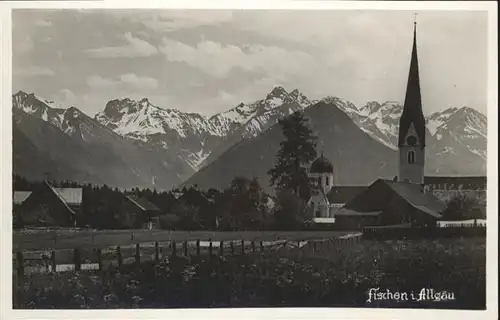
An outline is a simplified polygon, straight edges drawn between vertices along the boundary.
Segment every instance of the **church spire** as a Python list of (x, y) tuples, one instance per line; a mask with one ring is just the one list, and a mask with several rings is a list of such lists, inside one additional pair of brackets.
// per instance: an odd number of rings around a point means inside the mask
[(405, 139), (412, 123), (418, 136), (418, 143), (421, 148), (425, 148), (425, 119), (423, 115), (420, 85), (418, 60), (417, 49), (416, 26), (417, 24), (415, 20), (414, 22), (413, 43), (409, 73), (403, 112), (400, 120), (399, 135), (399, 139), (398, 143), (400, 147), (406, 143)]

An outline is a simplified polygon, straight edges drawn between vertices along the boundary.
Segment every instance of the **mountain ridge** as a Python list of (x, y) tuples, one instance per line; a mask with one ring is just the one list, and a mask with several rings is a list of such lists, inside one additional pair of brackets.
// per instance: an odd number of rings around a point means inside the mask
[[(53, 101), (46, 100), (34, 94), (28, 94), (21, 91), (13, 95), (13, 106), (18, 109), (60, 129), (66, 135), (80, 135), (81, 139), (87, 138), (91, 130), (108, 130), (108, 135), (112, 133), (139, 148), (140, 152), (151, 153), (161, 162), (163, 157), (178, 164), (173, 165), (179, 172), (174, 173), (177, 183), (182, 183), (240, 143), (254, 139), (277, 124), (278, 120), (296, 111), (304, 111), (319, 103), (334, 105), (360, 129), (375, 141), (393, 150), (397, 150), (397, 131), (402, 110), (402, 105), (394, 101), (379, 102), (370, 101), (360, 108), (348, 100), (333, 96), (328, 96), (319, 100), (311, 100), (297, 89), (289, 92), (281, 86), (274, 86), (264, 99), (245, 104), (243, 102), (232, 108), (209, 117), (194, 113), (185, 113), (175, 109), (156, 106), (146, 98), (136, 101), (129, 98), (115, 99), (108, 101), (103, 110), (91, 118), (75, 107), (65, 109)], [(432, 113), (426, 116), (428, 134), (430, 143), (427, 149), (428, 163), (432, 172), (438, 174), (486, 174), (486, 157), (487, 119), (483, 114), (469, 107), (452, 107), (441, 111)], [(80, 118), (85, 118), (87, 124), (82, 132), (80, 127), (72, 124)], [(458, 155), (465, 164), (461, 167), (456, 164)]]

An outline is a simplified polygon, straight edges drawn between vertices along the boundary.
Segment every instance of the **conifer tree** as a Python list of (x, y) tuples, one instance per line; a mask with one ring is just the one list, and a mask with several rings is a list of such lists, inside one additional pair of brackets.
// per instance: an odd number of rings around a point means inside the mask
[(303, 114), (297, 111), (288, 117), (279, 121), (285, 140), (280, 143), (280, 148), (277, 154), (275, 166), (268, 172), (271, 181), (271, 185), (276, 187), (279, 190), (288, 190), (299, 196), (307, 187), (308, 183), (306, 171), (304, 167), (317, 156), (316, 149), (316, 142), (317, 138), (308, 126), (307, 121)]

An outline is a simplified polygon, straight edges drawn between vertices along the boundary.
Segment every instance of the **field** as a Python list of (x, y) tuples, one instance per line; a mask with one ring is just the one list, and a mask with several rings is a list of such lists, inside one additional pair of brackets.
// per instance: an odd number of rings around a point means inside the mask
[[(365, 241), (335, 245), (325, 242), (315, 248), (310, 245), (292, 248), (276, 248), (242, 254), (238, 253), (222, 257), (215, 256), (164, 257), (160, 263), (143, 260), (139, 265), (133, 264), (123, 265), (121, 270), (112, 267), (104, 271), (89, 271), (54, 273), (24, 279), (24, 286), (17, 292), (15, 305), (20, 308), (168, 308), (191, 307), (373, 307), (476, 309), (484, 309), (486, 292), (485, 267), (485, 238), (421, 240), (401, 241)], [(375, 295), (368, 303), (370, 288), (379, 288), (380, 292), (407, 293), (407, 299), (377, 299)], [(421, 296), (422, 289), (435, 290), (433, 295)], [(446, 295), (435, 295), (447, 291)]]

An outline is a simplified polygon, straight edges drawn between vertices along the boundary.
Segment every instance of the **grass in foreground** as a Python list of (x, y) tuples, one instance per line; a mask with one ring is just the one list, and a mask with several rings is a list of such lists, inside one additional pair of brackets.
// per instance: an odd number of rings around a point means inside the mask
[[(121, 271), (114, 269), (102, 272), (63, 273), (28, 279), (17, 296), (16, 307), (23, 308), (185, 308), (208, 307), (373, 307), (471, 309), (484, 309), (486, 296), (485, 264), (485, 238), (464, 239), (372, 242), (368, 241), (346, 246), (327, 248), (313, 255), (310, 249), (289, 250), (222, 257), (191, 259), (180, 257), (165, 260), (158, 264), (144, 262), (140, 266), (125, 265)], [(423, 288), (453, 293), (454, 301), (376, 300), (367, 303), (369, 288), (380, 288), (380, 292), (405, 293), (418, 295)]]

